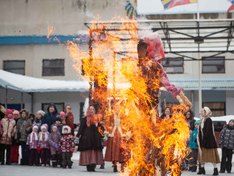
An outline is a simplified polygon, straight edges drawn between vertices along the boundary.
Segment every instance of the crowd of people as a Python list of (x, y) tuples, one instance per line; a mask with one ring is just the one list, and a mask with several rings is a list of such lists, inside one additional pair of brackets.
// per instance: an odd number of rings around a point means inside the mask
[[(1, 165), (7, 164), (8, 165), (15, 164), (35, 166), (40, 166), (40, 165), (57, 167), (59, 165), (64, 168), (72, 168), (72, 163), (71, 158), (73, 153), (75, 149), (74, 136), (74, 116), (71, 110), (71, 106), (66, 106), (66, 110), (64, 113), (63, 111), (58, 114), (57, 109), (54, 104), (49, 105), (46, 113), (40, 109), (36, 114), (29, 114), (27, 110), (23, 109), (20, 112), (16, 110), (9, 109), (5, 109), (1, 106), (0, 136), (0, 161)], [(21, 158), (19, 158), (19, 154), (21, 154)]]
[[(88, 172), (94, 172), (97, 165), (100, 165), (100, 169), (104, 169), (104, 161), (113, 162), (113, 171), (118, 173), (117, 163), (124, 164), (123, 147), (120, 143), (123, 139), (120, 122), (118, 115), (112, 117), (112, 124), (109, 129), (106, 128), (100, 114), (96, 113), (95, 106), (89, 105), (85, 118), (82, 118), (79, 125), (74, 125), (74, 117), (71, 106), (67, 105), (64, 112), (58, 113), (55, 105), (51, 104), (48, 108), (46, 113), (40, 109), (35, 115), (28, 113), (24, 108), (20, 111), (9, 109), (5, 109), (1, 106), (0, 137), (0, 163), (3, 165), (17, 164), (35, 166), (47, 166), (68, 168), (72, 168), (73, 163), (71, 159), (77, 145), (80, 152), (80, 157), (79, 164), (86, 167)], [(205, 163), (212, 163), (214, 167), (213, 175), (219, 175), (219, 173), (231, 173), (232, 167), (232, 158), (234, 147), (234, 120), (230, 120), (228, 124), (223, 129), (220, 134), (220, 143), (217, 142), (214, 132), (214, 127), (211, 118), (212, 111), (207, 107), (204, 107), (200, 114), (200, 120), (195, 120), (192, 111), (188, 111), (185, 115), (190, 129), (190, 138), (188, 142), (188, 147), (190, 148), (190, 152), (185, 161), (183, 168), (193, 172), (198, 171), (198, 175), (206, 173), (205, 168)], [(170, 107), (166, 107), (161, 117), (162, 120), (170, 119), (172, 113)], [(221, 161), (218, 152), (218, 147), (222, 148), (222, 154)], [(221, 162), (220, 172), (218, 171), (217, 164)], [(106, 147), (106, 152), (103, 156), (103, 148)]]

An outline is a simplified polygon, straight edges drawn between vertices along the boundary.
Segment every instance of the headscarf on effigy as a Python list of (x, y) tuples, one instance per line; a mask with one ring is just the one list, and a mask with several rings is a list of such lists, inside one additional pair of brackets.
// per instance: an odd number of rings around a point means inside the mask
[(152, 59), (157, 60), (155, 61), (160, 62), (165, 56), (164, 47), (162, 41), (157, 32), (149, 32), (145, 33), (144, 31), (144, 34), (139, 34), (140, 39), (141, 39), (148, 45), (147, 48), (147, 56)]

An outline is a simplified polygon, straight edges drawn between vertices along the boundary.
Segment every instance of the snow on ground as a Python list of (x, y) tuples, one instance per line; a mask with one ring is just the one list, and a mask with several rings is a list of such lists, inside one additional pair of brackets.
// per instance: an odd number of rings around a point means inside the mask
[[(105, 169), (103, 170), (98, 167), (97, 168), (95, 173), (86, 172), (86, 168), (84, 167), (78, 166), (78, 163), (79, 153), (75, 153), (73, 157), (74, 164), (72, 169), (53, 168), (49, 167), (24, 166), (13, 165), (7, 166), (6, 165), (2, 166), (0, 164), (0, 176), (80, 176), (117, 176), (120, 174), (116, 173), (112, 173), (113, 169), (111, 163), (106, 163)], [(206, 170), (207, 174), (211, 176), (213, 173), (213, 168), (211, 164), (207, 164), (206, 166)], [(198, 175), (195, 173), (187, 172), (183, 172), (182, 176), (192, 176)], [(220, 176), (229, 176), (234, 175), (233, 171), (232, 174), (220, 174)]]

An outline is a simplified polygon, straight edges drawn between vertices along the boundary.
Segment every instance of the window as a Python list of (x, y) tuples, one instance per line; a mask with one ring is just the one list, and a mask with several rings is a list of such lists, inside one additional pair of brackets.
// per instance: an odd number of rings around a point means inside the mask
[(65, 75), (64, 66), (64, 59), (43, 59), (43, 63), (42, 76), (63, 76)]
[(204, 102), (203, 105), (203, 107), (206, 106), (210, 108), (212, 112), (212, 116), (222, 116), (226, 115), (226, 110), (225, 106), (226, 108), (225, 102)]
[[(58, 113), (62, 111), (64, 111), (64, 103), (53, 103), (56, 107), (58, 111)], [(46, 112), (47, 112), (47, 110), (48, 106), (52, 103), (42, 103), (42, 110)]]
[(14, 73), (18, 74), (25, 75), (25, 61), (23, 60), (6, 60), (8, 61), (3, 61), (3, 70)]
[(225, 73), (225, 57), (203, 57), (202, 60), (202, 73)]
[(184, 59), (180, 57), (176, 57), (178, 58), (165, 58), (163, 61), (163, 65), (166, 72), (170, 74), (180, 74), (184, 73)]

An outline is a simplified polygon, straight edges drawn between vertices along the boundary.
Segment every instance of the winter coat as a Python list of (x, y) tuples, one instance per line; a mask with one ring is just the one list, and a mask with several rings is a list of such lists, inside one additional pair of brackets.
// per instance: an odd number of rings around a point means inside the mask
[(55, 154), (55, 153), (60, 151), (60, 144), (61, 136), (59, 132), (54, 133), (53, 131), (50, 135), (49, 143), (50, 145), (50, 150), (52, 155)]
[(14, 119), (10, 119), (5, 117), (5, 119), (4, 117), (1, 121), (2, 134), (0, 139), (0, 143), (3, 144), (9, 145), (12, 144), (12, 138), (14, 134), (13, 133), (14, 131), (15, 121)]
[(44, 148), (49, 149), (50, 145), (49, 144), (50, 136), (49, 132), (41, 132), (43, 131), (39, 132), (39, 146), (42, 150)]
[(206, 149), (218, 148), (218, 147), (214, 133), (214, 129), (213, 124), (211, 118), (207, 118), (204, 120), (204, 124), (202, 129), (202, 124), (199, 128), (199, 143), (201, 148), (208, 148)]
[(74, 140), (74, 136), (70, 134), (63, 134), (60, 141), (61, 152), (64, 152), (62, 153), (66, 152), (73, 153), (74, 151), (75, 145)]
[(80, 137), (79, 142), (78, 149), (79, 151), (96, 150), (102, 150), (103, 146), (102, 145), (102, 139), (98, 131), (98, 126), (94, 124), (92, 124), (89, 126), (87, 126), (87, 117), (86, 117), (81, 120), (81, 121), (79, 130), (77, 136)]
[(47, 124), (48, 125), (48, 129), (49, 133), (51, 131), (51, 127), (53, 123), (54, 125), (55, 121), (59, 120), (58, 115), (57, 113), (52, 113), (52, 114), (48, 112), (49, 113), (46, 113), (44, 117), (42, 119), (42, 124)]
[(16, 130), (17, 132), (17, 137), (18, 141), (23, 142), (27, 142), (27, 137), (31, 130), (32, 126), (31, 119), (24, 119), (20, 118), (17, 122)]
[(38, 147), (39, 138), (38, 133), (32, 132), (28, 135), (27, 141), (27, 145), (29, 145), (29, 148), (32, 149), (37, 149)]
[(39, 130), (42, 124), (42, 120), (40, 119), (35, 119), (33, 122), (33, 126), (36, 126), (34, 125), (38, 126)]
[(195, 127), (190, 136), (189, 145), (190, 149), (198, 149), (198, 145), (197, 141), (198, 135), (198, 129), (196, 128)]
[(228, 126), (227, 126), (221, 131), (220, 138), (220, 144), (223, 149), (223, 147), (234, 150), (234, 127)]

